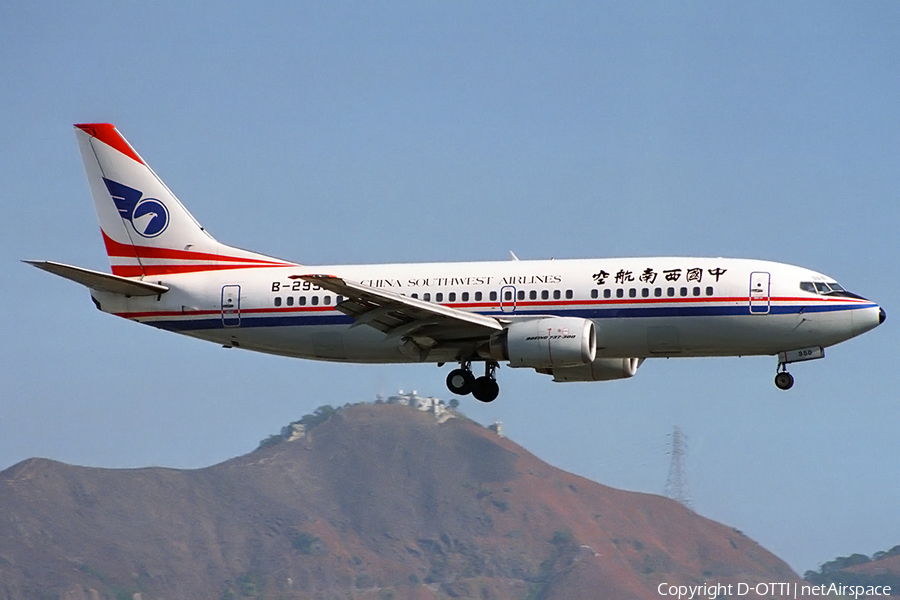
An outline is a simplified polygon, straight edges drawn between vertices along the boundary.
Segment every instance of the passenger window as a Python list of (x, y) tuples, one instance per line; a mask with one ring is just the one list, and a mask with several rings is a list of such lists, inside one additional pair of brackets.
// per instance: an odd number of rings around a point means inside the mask
[(341, 303), (344, 299), (343, 296), (339, 295), (337, 296), (336, 297), (335, 304), (337, 305)]
[(629, 297), (631, 298), (635, 298), (637, 295), (637, 290), (634, 288), (630, 288), (629, 291)]
[(599, 295), (599, 291), (595, 288), (591, 290), (591, 298), (593, 299), (597, 299)]
[(573, 290), (566, 290), (566, 291), (565, 295), (566, 299), (573, 299), (574, 293), (573, 295)]
[(475, 291), (474, 297), (475, 301), (481, 301), (483, 297), (483, 295), (481, 291), (477, 291), (476, 293)]
[(517, 292), (517, 299), (520, 300), (525, 300), (525, 291), (521, 290)]
[(671, 287), (667, 288), (667, 296), (670, 297), (674, 297), (675, 295), (675, 288)]
[(541, 294), (541, 298), (544, 300), (550, 299), (549, 298), (549, 291), (547, 290), (542, 290)]
[(279, 307), (282, 305), (282, 298), (280, 297), (275, 297), (274, 300), (274, 306)]
[(311, 300), (311, 304), (314, 305), (318, 305), (319, 301), (319, 297), (317, 296), (312, 296)]
[(508, 290), (504, 292), (504, 300), (507, 301), (511, 301), (512, 299), (512, 292)]
[(412, 293), (411, 296), (413, 298), (418, 299), (418, 294), (416, 293)]
[(462, 292), (461, 295), (461, 299), (463, 302), (467, 302), (469, 299), (469, 292)]
[(701, 294), (701, 288), (699, 287), (694, 287), (693, 290), (693, 296), (700, 296)]
[(643, 288), (641, 292), (642, 297), (646, 298), (649, 297), (650, 293), (650, 290), (647, 288)]
[(655, 288), (654, 291), (654, 296), (657, 297), (661, 297), (662, 295), (662, 288)]
[(438, 302), (442, 302), (443, 300), (443, 293), (439, 293), (441, 292), (435, 294), (435, 301)]
[(707, 288), (706, 286), (706, 295), (709, 296), (713, 296), (713, 293), (714, 291), (712, 286), (708, 286)]
[(496, 291), (491, 291), (489, 295), (490, 302), (491, 301), (496, 301), (498, 297), (498, 295)]
[(688, 290), (686, 287), (682, 287), (681, 289), (680, 287), (680, 296), (682, 296), (683, 297), (688, 295)]
[(423, 300), (428, 301), (432, 300), (431, 299), (431, 294), (429, 293), (423, 293)]
[(607, 289), (604, 290), (604, 298), (610, 298), (611, 296), (611, 290), (607, 288)]
[(537, 291), (535, 290), (531, 290), (529, 293), (529, 299), (532, 300), (536, 300), (537, 298)]
[(286, 301), (287, 306), (293, 306), (294, 304), (294, 297), (288, 297), (287, 296)]
[(616, 290), (616, 297), (619, 298), (623, 298), (624, 296), (624, 290), (621, 288), (620, 288)]
[(560, 289), (559, 291), (558, 289), (553, 291), (553, 297), (555, 300), (559, 300), (561, 297)]
[(450, 292), (448, 295), (448, 301), (451, 302), (455, 302), (456, 300), (456, 293), (454, 292)]
[(326, 295), (326, 296), (323, 297), (323, 304), (326, 305), (330, 305), (331, 303), (331, 296)]

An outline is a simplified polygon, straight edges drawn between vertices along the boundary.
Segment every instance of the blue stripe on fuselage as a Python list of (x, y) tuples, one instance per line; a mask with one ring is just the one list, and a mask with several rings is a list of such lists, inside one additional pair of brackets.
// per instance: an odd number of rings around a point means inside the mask
[[(479, 313), (488, 316), (507, 316), (552, 315), (590, 319), (653, 318), (679, 317), (734, 316), (750, 315), (748, 304), (723, 306), (695, 305), (652, 306), (582, 307), (568, 307), (560, 306), (516, 311), (512, 313), (495, 311)], [(341, 314), (308, 314), (296, 313), (257, 315), (245, 313), (240, 316), (240, 328), (291, 327), (327, 325), (349, 325), (354, 322), (354, 318)], [(142, 322), (159, 328), (177, 332), (207, 330), (224, 328), (221, 316), (210, 318), (163, 320), (147, 320)], [(768, 314), (788, 314), (830, 312), (874, 308), (875, 304), (832, 304), (811, 306), (785, 305), (771, 305)], [(754, 315), (759, 318), (765, 315)]]

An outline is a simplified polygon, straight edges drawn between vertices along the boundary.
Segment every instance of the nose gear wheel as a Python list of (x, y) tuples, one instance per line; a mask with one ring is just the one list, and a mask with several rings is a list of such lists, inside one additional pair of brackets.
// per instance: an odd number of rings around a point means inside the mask
[(777, 372), (774, 380), (776, 387), (782, 390), (788, 390), (794, 385), (794, 378), (786, 369), (786, 363), (780, 362), (778, 366), (778, 372)]
[(791, 388), (794, 383), (794, 379), (792, 375), (786, 371), (783, 371), (776, 374), (775, 379), (775, 386), (782, 390), (787, 390)]

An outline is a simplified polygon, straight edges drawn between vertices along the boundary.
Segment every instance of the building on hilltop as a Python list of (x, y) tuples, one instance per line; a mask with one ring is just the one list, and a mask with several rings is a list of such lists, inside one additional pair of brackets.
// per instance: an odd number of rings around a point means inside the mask
[(423, 412), (427, 412), (439, 419), (448, 413), (448, 407), (444, 401), (432, 396), (424, 397), (418, 395), (416, 389), (409, 393), (404, 393), (403, 390), (399, 390), (398, 394), (387, 398), (386, 403), (391, 404), (398, 404), (412, 407)]

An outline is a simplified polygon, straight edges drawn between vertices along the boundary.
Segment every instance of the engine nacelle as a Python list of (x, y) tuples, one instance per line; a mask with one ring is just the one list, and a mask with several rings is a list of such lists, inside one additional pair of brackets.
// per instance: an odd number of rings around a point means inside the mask
[(552, 368), (552, 373), (555, 382), (570, 382), (603, 381), (629, 378), (633, 376), (644, 360), (643, 358), (598, 358), (591, 362), (580, 366), (565, 368)]
[(595, 328), (592, 321), (573, 317), (549, 317), (515, 322), (506, 328), (504, 332), (491, 340), (491, 355), (504, 360), (508, 360), (511, 367), (528, 367), (540, 369), (553, 369), (583, 366), (594, 360), (596, 353), (596, 343)]

